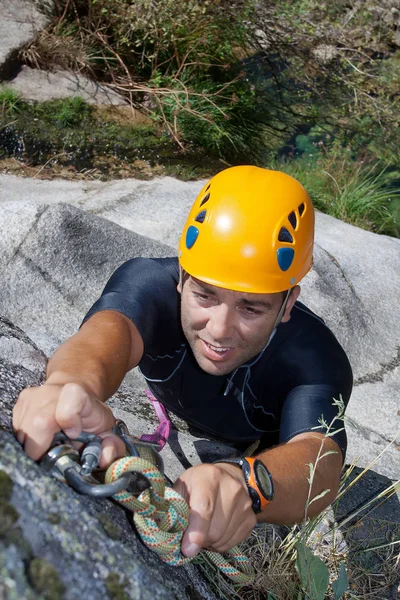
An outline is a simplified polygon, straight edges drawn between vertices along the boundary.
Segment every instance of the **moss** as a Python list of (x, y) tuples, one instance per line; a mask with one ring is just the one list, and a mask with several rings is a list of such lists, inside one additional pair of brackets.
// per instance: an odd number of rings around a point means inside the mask
[(61, 522), (61, 518), (59, 514), (57, 513), (50, 513), (47, 517), (47, 519), (51, 524), (56, 525), (60, 523)]
[(122, 540), (122, 530), (117, 526), (104, 514), (101, 514), (97, 517), (104, 530), (111, 539), (116, 540)]
[(128, 584), (127, 580), (125, 578), (121, 578), (117, 572), (111, 572), (108, 576), (105, 583), (107, 592), (110, 599), (115, 600), (129, 600), (129, 597), (125, 590)]
[(57, 174), (61, 168), (70, 170), (69, 177), (89, 171), (104, 179), (119, 177), (134, 177), (144, 179), (162, 175), (171, 175), (187, 181), (214, 174), (226, 166), (219, 161), (210, 157), (200, 150), (192, 150), (182, 154), (171, 139), (167, 138), (153, 122), (132, 122), (131, 113), (119, 112), (119, 119), (113, 113), (97, 110), (78, 99), (68, 99), (31, 104), (20, 100), (17, 112), (13, 113), (11, 120), (9, 111), (0, 105), (0, 159), (5, 160), (13, 157), (31, 167), (46, 165), (46, 172), (53, 170)]
[(29, 565), (29, 578), (32, 585), (35, 589), (46, 600), (60, 600), (64, 597), (65, 587), (61, 580), (57, 571), (54, 566), (50, 564), (47, 560), (39, 558), (34, 558)]
[(10, 504), (4, 500), (0, 500), (0, 536), (4, 536), (9, 529), (12, 528), (15, 523), (19, 518), (19, 514), (15, 508)]
[(8, 530), (4, 538), (5, 545), (11, 545), (15, 546), (18, 550), (21, 557), (24, 561), (30, 561), (33, 556), (33, 551), (31, 546), (29, 542), (25, 538), (20, 527), (15, 527), (9, 530)]
[(12, 492), (13, 487), (13, 483), (10, 477), (5, 471), (1, 470), (0, 471), (0, 500), (4, 500), (7, 501), (10, 499)]

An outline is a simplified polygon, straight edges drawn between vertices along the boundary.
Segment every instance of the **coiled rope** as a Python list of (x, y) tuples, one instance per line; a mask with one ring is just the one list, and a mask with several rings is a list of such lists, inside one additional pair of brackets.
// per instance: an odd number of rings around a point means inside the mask
[[(170, 565), (180, 566), (194, 559), (182, 555), (180, 550), (182, 537), (189, 523), (189, 508), (183, 497), (167, 485), (163, 475), (152, 462), (141, 457), (134, 457), (130, 456), (115, 461), (108, 469), (105, 476), (106, 483), (110, 483), (117, 479), (123, 474), (129, 472), (138, 472), (145, 476), (150, 483), (150, 487), (142, 492), (137, 497), (124, 490), (113, 496), (115, 500), (132, 511), (135, 525), (142, 540), (147, 547), (157, 553), (163, 561)], [(235, 547), (223, 554), (202, 550), (200, 554), (205, 554), (208, 558), (221, 572), (235, 583), (243, 585), (251, 584), (254, 579), (254, 572), (249, 560)]]

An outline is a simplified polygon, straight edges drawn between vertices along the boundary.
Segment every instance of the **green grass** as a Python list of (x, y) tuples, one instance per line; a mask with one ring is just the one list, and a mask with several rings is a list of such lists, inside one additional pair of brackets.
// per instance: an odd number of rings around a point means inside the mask
[[(111, 119), (107, 120), (99, 119), (94, 109), (79, 97), (32, 104), (19, 101), (17, 113), (15, 108), (10, 123), (10, 109), (0, 107), (1, 158), (15, 156), (33, 165), (42, 165), (53, 156), (58, 155), (73, 164), (85, 160), (89, 163), (97, 156), (103, 157), (111, 156), (124, 160), (133, 160), (144, 157), (145, 152), (153, 153), (161, 146), (169, 145), (167, 141), (157, 130), (156, 125), (133, 125), (128, 122), (116, 122)], [(20, 144), (22, 138), (24, 143)]]
[(341, 153), (337, 151), (333, 154), (280, 161), (270, 161), (269, 166), (285, 172), (299, 180), (305, 187), (309, 193), (315, 206), (319, 210), (343, 221), (367, 230), (396, 237), (400, 237), (400, 192), (396, 188), (389, 173), (379, 164), (365, 166), (351, 159), (345, 152)]
[(12, 88), (8, 87), (4, 87), (0, 89), (0, 109), (1, 113), (5, 113), (10, 114), (18, 111), (22, 102), (20, 94)]
[(51, 102), (47, 104), (47, 110), (44, 110), (44, 114), (48, 116), (56, 125), (62, 128), (66, 128), (80, 125), (84, 121), (91, 117), (92, 107), (88, 104), (80, 97), (79, 97), (68, 98), (58, 101)]
[(131, 121), (131, 110), (105, 109), (98, 110), (78, 97), (37, 103), (28, 103), (18, 99), (18, 109), (11, 109), (13, 95), (5, 94), (7, 101), (0, 105), (0, 159), (16, 158), (29, 167), (40, 167), (39, 174), (46, 165), (47, 173), (52, 167), (57, 175), (63, 167), (72, 168), (71, 173), (88, 173), (90, 177), (114, 178), (130, 176), (150, 178), (154, 168), (156, 175), (169, 175), (185, 180), (190, 180), (212, 176), (226, 165), (199, 147), (182, 153), (158, 125), (149, 120), (141, 122)]

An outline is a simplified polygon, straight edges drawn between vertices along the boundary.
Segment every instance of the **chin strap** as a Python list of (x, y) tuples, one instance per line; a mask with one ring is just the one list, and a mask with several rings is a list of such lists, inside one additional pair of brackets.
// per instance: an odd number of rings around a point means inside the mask
[(288, 290), (287, 291), (280, 309), (275, 321), (273, 329), (273, 333), (274, 332), (280, 323), (283, 316), (285, 312), (291, 293), (293, 288), (292, 288)]

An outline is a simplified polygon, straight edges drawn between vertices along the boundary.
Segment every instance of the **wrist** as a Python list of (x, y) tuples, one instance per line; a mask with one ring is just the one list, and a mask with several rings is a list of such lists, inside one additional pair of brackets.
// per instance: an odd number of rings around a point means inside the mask
[(274, 495), (274, 489), (272, 477), (265, 464), (258, 458), (247, 456), (249, 457), (230, 458), (215, 462), (220, 463), (227, 464), (231, 467), (240, 467), (245, 483), (248, 492), (252, 501), (252, 507), (255, 514), (261, 513), (273, 499)]
[(43, 385), (56, 386), (62, 387), (69, 384), (73, 385), (77, 385), (82, 388), (85, 393), (95, 398), (99, 398), (98, 394), (95, 391), (94, 386), (92, 387), (88, 382), (86, 377), (84, 382), (79, 377), (74, 376), (70, 373), (59, 371), (54, 371), (47, 376), (46, 380)]
[(243, 486), (247, 492), (247, 486), (245, 478), (241, 467), (237, 464), (221, 462), (216, 462), (218, 463), (213, 463), (218, 467), (229, 474), (240, 482)]

